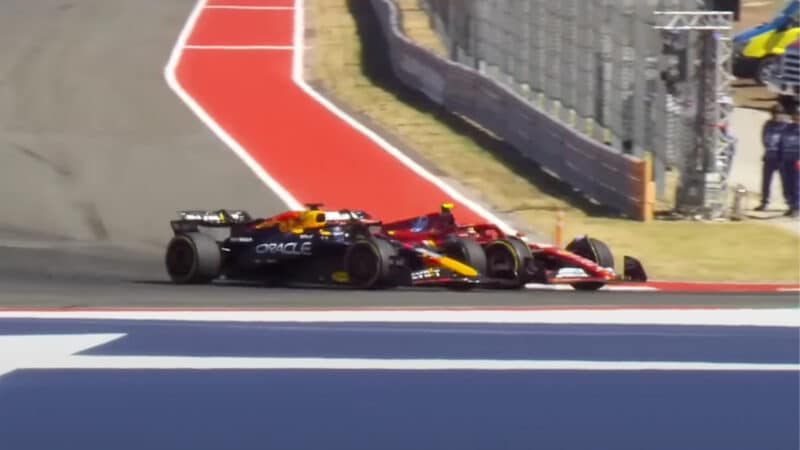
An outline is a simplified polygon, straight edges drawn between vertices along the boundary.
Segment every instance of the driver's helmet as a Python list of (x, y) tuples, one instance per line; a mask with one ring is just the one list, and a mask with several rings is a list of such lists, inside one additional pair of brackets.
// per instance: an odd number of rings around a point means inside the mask
[(441, 216), (445, 218), (448, 225), (452, 225), (455, 224), (455, 220), (453, 216), (452, 210), (455, 204), (448, 202), (441, 204), (440, 212)]
[(320, 210), (308, 210), (302, 212), (299, 219), (301, 227), (305, 229), (313, 229), (326, 227), (325, 226), (327, 222), (325, 212)]

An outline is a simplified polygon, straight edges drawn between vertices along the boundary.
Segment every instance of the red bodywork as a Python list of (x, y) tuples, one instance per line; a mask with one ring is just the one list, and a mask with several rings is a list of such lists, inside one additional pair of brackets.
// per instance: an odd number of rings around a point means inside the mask
[[(436, 212), (416, 217), (383, 224), (381, 228), (393, 238), (402, 241), (416, 243), (429, 243), (434, 246), (440, 246), (448, 238), (454, 236), (472, 239), (481, 244), (487, 244), (497, 239), (511, 237), (497, 226), (489, 223), (475, 224), (458, 224), (450, 210), (444, 209), (440, 212)], [(611, 282), (619, 279), (615, 272), (600, 266), (593, 261), (575, 253), (547, 244), (526, 242), (533, 254), (535, 261), (544, 266), (546, 273), (545, 281), (551, 283), (602, 282)], [(567, 267), (574, 267), (582, 269), (588, 276), (572, 277), (556, 277), (558, 270)]]
[[(385, 223), (360, 210), (323, 211), (318, 208), (322, 205), (315, 204), (305, 211), (287, 211), (271, 217), (256, 221), (250, 226), (258, 227), (271, 226), (277, 224), (284, 226), (301, 221), (304, 214), (324, 212), (326, 226), (331, 227), (348, 224), (359, 223), (367, 233), (382, 235), (407, 248), (425, 248), (437, 250), (442, 247), (449, 238), (458, 237), (470, 239), (481, 245), (486, 245), (503, 238), (522, 238), (521, 234), (514, 236), (506, 234), (500, 227), (490, 223), (458, 224), (449, 205), (443, 205), (440, 211), (397, 221)], [(602, 284), (618, 281), (646, 281), (647, 277), (638, 260), (625, 255), (625, 270), (623, 276), (619, 276), (613, 269), (602, 267), (592, 260), (577, 253), (548, 244), (523, 241), (530, 249), (532, 254), (531, 267), (534, 277), (534, 282), (560, 284)], [(565, 269), (581, 269), (578, 274)]]

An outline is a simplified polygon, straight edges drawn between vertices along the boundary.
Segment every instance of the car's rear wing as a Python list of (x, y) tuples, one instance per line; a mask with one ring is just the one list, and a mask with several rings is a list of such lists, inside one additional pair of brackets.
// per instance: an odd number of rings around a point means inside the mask
[(180, 220), (200, 222), (206, 224), (221, 224), (244, 223), (251, 221), (253, 219), (247, 211), (241, 210), (218, 209), (216, 210), (182, 210), (177, 212)]
[(233, 210), (219, 209), (217, 210), (184, 210), (178, 211), (178, 215), (179, 219), (170, 221), (170, 225), (174, 233), (182, 233), (202, 231), (210, 235), (213, 235), (217, 241), (221, 241), (230, 235), (230, 228), (232, 225), (249, 223), (254, 219), (245, 211), (241, 210)]

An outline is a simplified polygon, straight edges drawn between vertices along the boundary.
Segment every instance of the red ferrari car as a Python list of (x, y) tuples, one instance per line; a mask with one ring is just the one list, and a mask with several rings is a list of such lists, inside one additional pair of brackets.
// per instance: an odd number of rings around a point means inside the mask
[(622, 276), (616, 274), (613, 254), (605, 242), (586, 236), (575, 237), (564, 249), (552, 245), (527, 242), (520, 237), (508, 235), (495, 225), (486, 223), (478, 224), (459, 224), (453, 214), (453, 204), (442, 204), (440, 211), (404, 220), (381, 224), (380, 231), (399, 241), (424, 244), (434, 250), (459, 260), (473, 267), (485, 276), (488, 281), (481, 284), (502, 287), (521, 288), (527, 283), (568, 284), (578, 290), (596, 290), (608, 283), (624, 281), (642, 282), (647, 281), (647, 276), (639, 259), (625, 255)]

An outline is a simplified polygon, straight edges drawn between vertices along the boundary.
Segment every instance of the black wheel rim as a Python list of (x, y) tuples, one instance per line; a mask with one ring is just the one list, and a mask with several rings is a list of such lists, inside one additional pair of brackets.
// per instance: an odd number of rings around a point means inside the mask
[(369, 284), (373, 283), (378, 274), (378, 257), (372, 249), (366, 245), (359, 245), (351, 249), (350, 257), (348, 263), (348, 273), (353, 283), (360, 285)]
[(487, 266), (488, 273), (491, 277), (500, 278), (514, 278), (516, 274), (516, 259), (512, 253), (506, 248), (499, 245), (491, 246), (486, 252)]
[(188, 243), (184, 241), (176, 241), (171, 245), (167, 254), (167, 269), (170, 275), (177, 278), (183, 278), (189, 275), (194, 265), (194, 252), (192, 246)]

